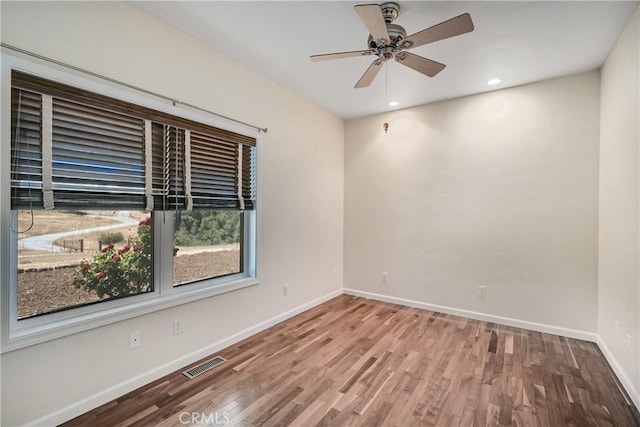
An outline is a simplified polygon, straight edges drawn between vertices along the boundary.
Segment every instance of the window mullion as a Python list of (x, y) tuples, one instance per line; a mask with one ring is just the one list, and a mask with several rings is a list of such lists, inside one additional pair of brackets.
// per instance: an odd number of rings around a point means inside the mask
[(174, 248), (173, 241), (174, 233), (175, 213), (171, 211), (165, 211), (163, 212), (157, 212), (154, 216), (154, 247), (153, 251), (154, 259), (154, 290), (158, 291), (159, 295), (167, 295), (173, 292), (173, 268)]

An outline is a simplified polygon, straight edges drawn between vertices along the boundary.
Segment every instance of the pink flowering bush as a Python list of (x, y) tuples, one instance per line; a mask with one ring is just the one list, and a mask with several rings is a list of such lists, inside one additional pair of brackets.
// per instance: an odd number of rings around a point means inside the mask
[(137, 233), (136, 237), (129, 238), (125, 245), (117, 249), (113, 243), (108, 244), (90, 260), (84, 260), (75, 268), (75, 277), (73, 283), (76, 288), (83, 289), (87, 291), (95, 291), (100, 298), (108, 297), (113, 298), (150, 291), (152, 280), (152, 236), (151, 217), (149, 216), (139, 222)]

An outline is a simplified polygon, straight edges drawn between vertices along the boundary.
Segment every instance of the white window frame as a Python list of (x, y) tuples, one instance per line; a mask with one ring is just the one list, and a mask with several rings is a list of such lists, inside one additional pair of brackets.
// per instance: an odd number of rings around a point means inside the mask
[(168, 308), (258, 284), (257, 267), (257, 200), (255, 211), (244, 211), (243, 250), (243, 264), (241, 273), (201, 280), (193, 283), (173, 286), (173, 252), (159, 249), (173, 247), (175, 212), (155, 212), (153, 216), (154, 243), (153, 262), (153, 291), (120, 299), (87, 305), (24, 319), (17, 321), (17, 238), (15, 233), (10, 231), (11, 209), (10, 192), (11, 125), (11, 70), (17, 70), (97, 93), (255, 138), (260, 147), (260, 137), (258, 132), (202, 113), (175, 106), (168, 102), (96, 79), (42, 62), (2, 53), (0, 104), (1, 118), (0, 175), (0, 247), (2, 255), (0, 262), (0, 354)]

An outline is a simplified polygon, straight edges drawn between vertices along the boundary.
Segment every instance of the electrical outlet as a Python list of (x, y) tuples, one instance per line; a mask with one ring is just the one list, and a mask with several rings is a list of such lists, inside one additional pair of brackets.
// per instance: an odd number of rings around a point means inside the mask
[(180, 334), (182, 331), (182, 324), (180, 320), (174, 320), (173, 323), (173, 334), (176, 335)]
[(626, 343), (628, 348), (631, 348), (632, 344), (632, 336), (631, 334), (627, 334), (626, 337)]
[(137, 348), (141, 346), (141, 335), (140, 331), (135, 331), (130, 334), (130, 350), (136, 349)]
[(617, 335), (619, 332), (620, 326), (620, 322), (616, 320), (614, 323), (614, 333)]
[(289, 294), (289, 287), (286, 283), (283, 287), (283, 295), (286, 296)]
[(382, 272), (382, 282), (385, 283), (389, 283), (389, 276), (387, 272)]
[(485, 298), (486, 296), (486, 286), (484, 285), (478, 285), (478, 296), (481, 298)]

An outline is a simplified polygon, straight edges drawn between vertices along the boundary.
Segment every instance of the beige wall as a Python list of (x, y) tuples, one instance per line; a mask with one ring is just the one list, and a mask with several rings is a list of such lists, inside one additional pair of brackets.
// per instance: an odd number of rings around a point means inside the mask
[[(350, 120), (347, 124), (279, 86), (125, 3), (35, 3), (1, 2), (2, 41), (252, 123), (270, 128), (262, 140), (260, 161), (259, 271), (260, 285), (1, 355), (1, 425), (19, 425), (57, 412), (68, 415), (93, 399), (210, 345), (341, 288), (344, 258), (344, 287), (358, 290), (554, 327), (598, 333), (637, 398), (640, 329), (638, 211), (640, 201), (638, 136), (638, 11), (601, 72), (591, 72), (390, 113), (390, 133), (383, 134), (381, 116)], [(128, 334), (135, 329), (143, 332), (143, 346), (134, 352), (128, 350)], [(170, 323), (175, 317), (183, 320), (184, 332), (174, 338)], [(487, 286), (485, 298), (477, 297), (477, 285)], [(284, 283), (290, 285), (290, 296), (281, 295)], [(626, 334), (632, 335), (632, 346), (627, 348)], [(382, 282), (382, 272), (388, 273), (388, 283)], [(0, 182), (5, 189), (6, 175), (2, 173)], [(616, 335), (613, 321), (621, 322)]]
[[(81, 67), (245, 121), (270, 128), (262, 138), (258, 165), (260, 192), (258, 259), (259, 285), (49, 342), (2, 355), (2, 426), (20, 425), (76, 404), (179, 359), (227, 337), (342, 288), (343, 208), (343, 152), (344, 122), (269, 80), (210, 49), (132, 6), (121, 2), (75, 2), (63, 3), (1, 2), (3, 42)], [(142, 332), (142, 347), (132, 352), (128, 348), (128, 335), (134, 329)], [(184, 332), (176, 337), (171, 334), (171, 321), (175, 318), (183, 320)], [(289, 283), (289, 296), (283, 296), (282, 285)], [(3, 169), (1, 185), (5, 188), (7, 175)], [(8, 198), (3, 196), (4, 210)]]
[(598, 332), (615, 364), (622, 368), (618, 372), (626, 386), (640, 408), (640, 278), (640, 154), (640, 52), (639, 39), (640, 16), (637, 10), (603, 66), (601, 82), (600, 182), (600, 198), (598, 316)]
[[(589, 332), (596, 331), (599, 75), (596, 71), (398, 111), (389, 115), (390, 128), (387, 135), (382, 131), (382, 115), (347, 121), (345, 143), (345, 288), (506, 318)], [(477, 285), (486, 285), (486, 297), (479, 298)], [(388, 283), (382, 282), (382, 272), (388, 273)]]

